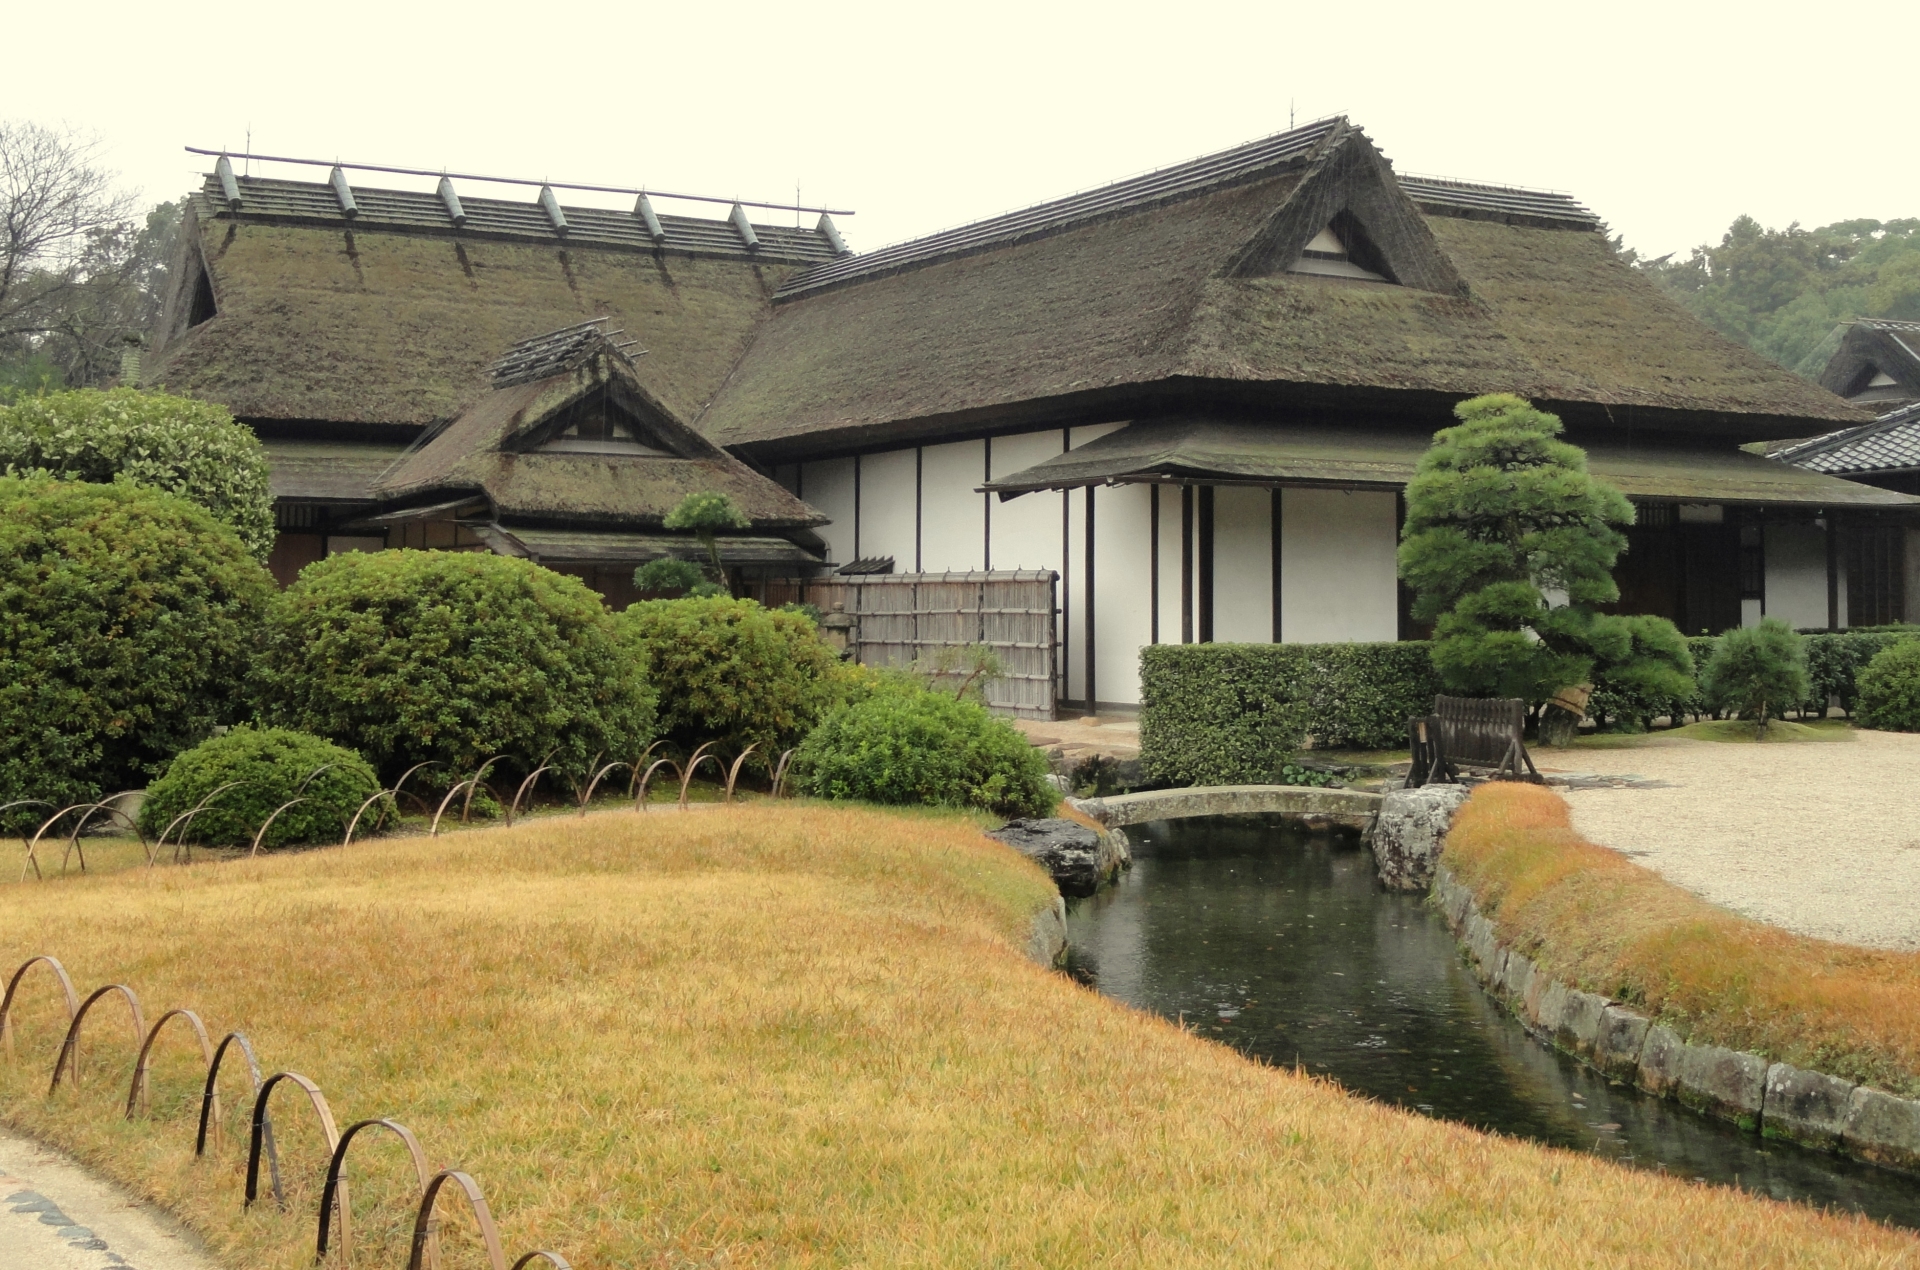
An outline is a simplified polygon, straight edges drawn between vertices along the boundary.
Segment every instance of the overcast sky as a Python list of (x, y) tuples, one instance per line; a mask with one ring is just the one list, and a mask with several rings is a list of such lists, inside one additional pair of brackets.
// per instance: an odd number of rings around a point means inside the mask
[[(186, 192), (210, 163), (181, 153), (190, 144), (258, 152), (790, 201), (797, 181), (804, 201), (857, 210), (839, 223), (856, 250), (876, 247), (1235, 144), (1338, 112), (1363, 127), (1401, 171), (1569, 190), (1649, 255), (1716, 239), (1741, 212), (1773, 225), (1920, 216), (1920, 168), (1902, 124), (1912, 113), (1911, 51), (1920, 46), (1920, 3), (1871, 4), (1842, 11), (1748, 3), (1332, 3), (934, 4), (804, 3), (409, 5), (403, 2), (203, 7), (106, 2), (79, 10), (43, 3), (12, 19), (0, 117), (78, 126), (100, 136), (102, 159), (151, 201)], [(355, 183), (407, 186), (405, 179), (358, 176)]]

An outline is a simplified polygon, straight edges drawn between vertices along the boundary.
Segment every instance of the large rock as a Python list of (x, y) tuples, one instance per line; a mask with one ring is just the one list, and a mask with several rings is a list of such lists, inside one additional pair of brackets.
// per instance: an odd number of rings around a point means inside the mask
[(1852, 1082), (1821, 1073), (1803, 1070), (1783, 1063), (1774, 1063), (1766, 1071), (1762, 1131), (1766, 1136), (1784, 1138), (1818, 1149), (1834, 1149), (1841, 1141), (1849, 1115), (1851, 1098), (1856, 1088)]
[(1428, 889), (1454, 813), (1471, 791), (1465, 786), (1440, 784), (1389, 792), (1383, 797), (1371, 839), (1380, 881), (1390, 890), (1417, 891)]
[(1859, 1085), (1851, 1093), (1841, 1140), (1848, 1153), (1870, 1162), (1911, 1172), (1920, 1172), (1920, 1103)]
[(1092, 896), (1101, 884), (1113, 879), (1131, 860), (1125, 835), (1116, 831), (1096, 832), (1075, 821), (1063, 819), (1017, 819), (987, 835), (1033, 859), (1049, 872), (1063, 895), (1078, 897)]

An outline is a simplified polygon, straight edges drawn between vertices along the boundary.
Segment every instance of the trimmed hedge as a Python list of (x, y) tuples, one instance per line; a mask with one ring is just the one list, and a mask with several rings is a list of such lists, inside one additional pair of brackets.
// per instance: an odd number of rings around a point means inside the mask
[(1441, 691), (1425, 640), (1394, 643), (1156, 645), (1142, 649), (1141, 758), (1150, 779), (1175, 786), (1278, 782), (1287, 759), (1312, 735), (1318, 745), (1398, 749), (1406, 743), (1406, 719), (1431, 711), (1433, 697)]
[[(1920, 629), (1877, 628), (1869, 630), (1799, 632), (1805, 637), (1810, 685), (1809, 699), (1801, 708), (1822, 715), (1831, 697), (1849, 714), (1855, 713), (1858, 700), (1858, 677), (1878, 653), (1899, 643), (1920, 638)], [(1609, 722), (1666, 715), (1676, 719), (1709, 717), (1714, 713), (1702, 692), (1667, 702), (1644, 702), (1609, 693), (1603, 685), (1589, 704), (1589, 713), (1598, 721)], [(1716, 636), (1692, 636), (1686, 642), (1696, 667), (1706, 667), (1721, 641)]]
[[(170, 758), (244, 712), (246, 679), (259, 631), (274, 596), (273, 580), (232, 531), (187, 499), (130, 484), (86, 484), (69, 480), (0, 478), (0, 803), (36, 798), (66, 805), (142, 784)], [(47, 814), (38, 808), (21, 808), (0, 819), (0, 828), (16, 829)]]
[[(213, 846), (248, 846), (270, 815), (292, 800), (302, 800), (278, 814), (261, 843), (264, 848), (310, 843), (338, 843), (360, 804), (381, 787), (372, 769), (357, 753), (307, 733), (285, 729), (258, 729), (242, 724), (175, 757), (163, 776), (150, 786), (140, 812), (141, 824), (150, 837), (164, 832), (173, 821), (212, 795), (205, 809), (186, 826), (188, 841)], [(376, 815), (370, 810), (364, 823), (371, 824)]]
[(1906, 640), (1880, 651), (1858, 677), (1858, 699), (1860, 719), (1869, 728), (1915, 732), (1920, 730), (1920, 641)]

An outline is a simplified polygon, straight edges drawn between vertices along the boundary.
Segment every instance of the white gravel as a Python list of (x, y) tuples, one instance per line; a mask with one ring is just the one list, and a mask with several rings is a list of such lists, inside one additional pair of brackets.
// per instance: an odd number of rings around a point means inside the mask
[(1634, 749), (1537, 751), (1541, 769), (1638, 775), (1669, 783), (1669, 787), (1567, 790), (1575, 827), (1589, 840), (1615, 849), (1717, 905), (1806, 935), (1871, 947), (1920, 950), (1920, 735), (1859, 731), (1853, 741), (1755, 745), (1654, 737)]

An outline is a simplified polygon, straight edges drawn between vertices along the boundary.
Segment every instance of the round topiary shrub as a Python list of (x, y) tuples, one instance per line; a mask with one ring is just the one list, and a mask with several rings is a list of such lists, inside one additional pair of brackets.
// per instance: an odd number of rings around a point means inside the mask
[(0, 470), (13, 474), (53, 474), (91, 483), (109, 484), (120, 478), (181, 496), (202, 506), (237, 533), (257, 560), (266, 560), (275, 536), (268, 463), (264, 449), (252, 430), (236, 422), (223, 406), (165, 393), (121, 388), (108, 391), (81, 389), (27, 398), (10, 407), (0, 407)]
[(1868, 728), (1913, 732), (1920, 731), (1920, 640), (1904, 640), (1878, 652), (1859, 675), (1857, 681), (1857, 711), (1861, 723)]
[(1763, 730), (1771, 719), (1784, 717), (1784, 710), (1798, 707), (1808, 699), (1811, 690), (1805, 639), (1776, 618), (1765, 618), (1755, 627), (1731, 630), (1720, 637), (1702, 675), (1699, 686), (1708, 706), (1756, 722), (1756, 730)]
[[(146, 784), (150, 774), (241, 712), (252, 653), (273, 593), (272, 579), (232, 532), (188, 500), (127, 484), (97, 485), (63, 480), (0, 478), (0, 803), (36, 798), (63, 805)], [(23, 808), (5, 817), (8, 829), (47, 813)]]
[(732, 756), (755, 743), (766, 767), (803, 738), (827, 713), (845, 701), (854, 677), (820, 636), (812, 620), (798, 611), (770, 610), (751, 600), (714, 596), (640, 602), (629, 607), (620, 618), (635, 641), (646, 650), (653, 683), (659, 695), (661, 731), (685, 753), (710, 740), (723, 755)]
[(262, 848), (340, 841), (360, 805), (380, 788), (373, 769), (356, 753), (307, 733), (280, 728), (257, 729), (242, 724), (179, 755), (149, 788), (140, 810), (140, 824), (150, 838), (158, 835), (206, 799), (206, 806), (189, 823), (176, 828), (173, 839), (215, 846), (250, 846), (262, 826), (285, 803), (301, 800), (277, 815), (262, 841)]
[(980, 808), (1008, 816), (1048, 816), (1058, 802), (1058, 792), (1048, 780), (1048, 761), (1014, 727), (977, 704), (935, 692), (887, 689), (831, 715), (805, 739), (794, 759), (796, 785), (802, 792), (829, 799), (856, 799), (891, 805), (915, 804)]
[(492, 756), (505, 755), (489, 779), (530, 771), (545, 758), (564, 780), (580, 781), (594, 759), (634, 761), (654, 734), (654, 697), (647, 680), (645, 657), (586, 585), (525, 560), (467, 552), (387, 551), (336, 555), (307, 567), (275, 607), (260, 662), (260, 710), (266, 721), (311, 732), (357, 749), (390, 781), (415, 762), (438, 761), (417, 780), (443, 788), (470, 775)]

